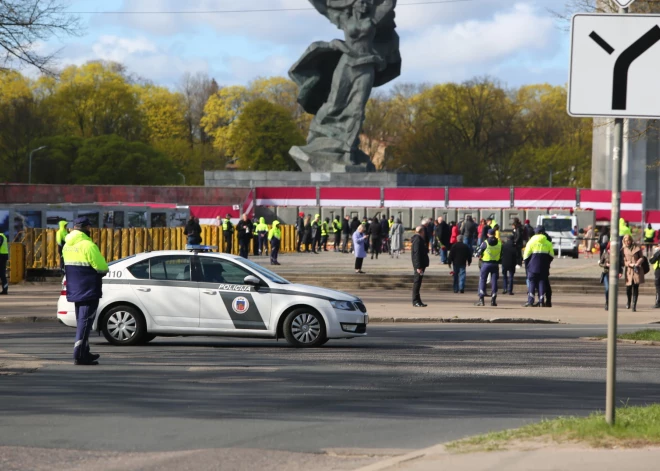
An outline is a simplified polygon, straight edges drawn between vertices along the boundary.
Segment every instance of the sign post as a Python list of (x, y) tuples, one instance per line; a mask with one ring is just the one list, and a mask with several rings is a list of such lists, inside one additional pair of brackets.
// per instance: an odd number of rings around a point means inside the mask
[(619, 6), (619, 14), (576, 14), (573, 18), (571, 37), (571, 69), (569, 81), (568, 114), (577, 117), (609, 117), (614, 119), (612, 150), (612, 194), (609, 280), (606, 397), (606, 422), (611, 425), (615, 425), (617, 312), (619, 270), (621, 250), (619, 226), (621, 195), (621, 179), (625, 118), (660, 119), (660, 93), (651, 81), (658, 76), (660, 60), (660, 15), (627, 15), (629, 6), (635, 0), (614, 0)]

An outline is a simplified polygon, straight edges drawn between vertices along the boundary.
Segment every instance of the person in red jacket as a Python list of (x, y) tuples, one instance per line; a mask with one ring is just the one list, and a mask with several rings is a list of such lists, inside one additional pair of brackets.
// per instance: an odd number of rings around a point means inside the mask
[(460, 233), (459, 227), (458, 226), (453, 220), (450, 224), (451, 229), (450, 246), (457, 242), (457, 238)]

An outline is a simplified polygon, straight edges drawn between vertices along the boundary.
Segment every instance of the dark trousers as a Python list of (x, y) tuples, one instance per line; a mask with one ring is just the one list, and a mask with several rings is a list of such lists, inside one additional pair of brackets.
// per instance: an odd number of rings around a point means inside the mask
[(503, 288), (505, 292), (512, 293), (513, 291), (515, 268), (511, 270), (505, 270), (503, 267), (502, 271), (503, 281)]
[(230, 253), (232, 252), (233, 244), (233, 235), (231, 232), (227, 231), (223, 231), (224, 247), (224, 253)]
[(496, 296), (498, 290), (497, 285), (499, 273), (499, 268), (498, 263), (484, 262), (481, 269), (480, 273), (479, 288), (479, 297), (484, 299), (485, 295), (486, 287), (488, 275), (490, 274), (491, 278), (491, 296)]
[(249, 245), (251, 238), (240, 238), (239, 241), (239, 256), (240, 256), (247, 259), (248, 258), (249, 250)]
[(81, 360), (88, 356), (90, 351), (88, 339), (90, 334), (98, 306), (99, 302), (98, 300), (94, 301), (79, 303), (75, 303), (76, 321), (77, 319), (76, 335), (73, 356), (74, 360)]
[(314, 236), (312, 243), (312, 250), (313, 252), (320, 251), (321, 247), (321, 236), (319, 235), (315, 237)]
[(382, 240), (379, 238), (373, 238), (371, 241), (371, 251), (372, 255), (376, 254), (377, 257), (381, 252), (382, 244)]
[(60, 260), (59, 266), (60, 264), (60, 270), (62, 270), (63, 271), (65, 266), (62, 254), (63, 249), (63, 245), (58, 245), (58, 252)]
[(423, 280), (424, 273), (422, 271), (421, 275), (416, 269), (414, 272), (413, 284), (412, 297), (412, 302), (413, 304), (422, 302), (420, 296), (420, 292)]
[(0, 282), (3, 294), (8, 291), (8, 281), (6, 275), (6, 267), (8, 260), (8, 255), (2, 254), (0, 257)]
[(320, 244), (319, 249), (321, 249), (321, 248), (325, 251), (327, 251), (327, 247), (328, 237), (327, 235), (322, 235)]
[(342, 252), (347, 253), (348, 251), (348, 242), (350, 237), (349, 234), (343, 234), (341, 235), (342, 241), (342, 246), (341, 248)]
[(341, 242), (341, 232), (336, 232), (334, 235), (334, 240), (333, 249), (336, 251), (340, 250)]
[(534, 301), (534, 296), (538, 291), (539, 301), (540, 303), (544, 303), (547, 290), (547, 284), (548, 278), (539, 274), (528, 273), (529, 286), (528, 297), (528, 303), (533, 305)]
[(361, 270), (362, 268), (364, 258), (360, 257), (356, 257), (355, 262), (355, 270)]
[(267, 232), (260, 232), (258, 235), (258, 251), (259, 255), (262, 255), (268, 252), (268, 247)]
[(298, 232), (297, 235), (297, 242), (296, 249), (299, 253), (301, 250), (301, 246), (303, 242), (304, 234), (303, 232)]
[(271, 263), (276, 262), (277, 262), (277, 258), (279, 253), (280, 245), (280, 239), (273, 237), (270, 242), (271, 249), (270, 252), (270, 257)]

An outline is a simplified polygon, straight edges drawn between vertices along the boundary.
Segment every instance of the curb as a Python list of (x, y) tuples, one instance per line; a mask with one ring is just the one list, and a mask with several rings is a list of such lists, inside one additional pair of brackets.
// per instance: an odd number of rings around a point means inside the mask
[[(625, 339), (617, 339), (617, 344), (635, 344), (647, 346), (660, 346), (660, 342), (656, 341), (635, 340)], [(582, 337), (581, 340), (594, 341), (599, 341), (603, 342), (607, 341), (607, 338), (589, 337)]]
[(429, 317), (421, 318), (400, 318), (378, 317), (370, 317), (369, 324), (404, 323), (453, 323), (486, 324), (560, 324), (563, 322), (526, 318), (496, 318), (492, 319), (476, 318), (433, 318)]
[(19, 323), (58, 323), (60, 320), (54, 317), (36, 316), (10, 316), (6, 317), (0, 317), (0, 324)]
[(379, 471), (389, 469), (406, 462), (416, 460), (431, 454), (440, 453), (444, 452), (445, 448), (444, 444), (438, 444), (430, 447), (418, 450), (402, 455), (390, 458), (362, 467), (358, 468), (352, 471)]

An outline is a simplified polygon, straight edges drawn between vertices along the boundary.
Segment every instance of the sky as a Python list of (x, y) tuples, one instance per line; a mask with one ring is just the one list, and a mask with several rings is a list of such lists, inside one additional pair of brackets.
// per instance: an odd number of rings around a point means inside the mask
[[(58, 50), (58, 65), (82, 64), (90, 60), (111, 60), (123, 63), (131, 72), (160, 85), (175, 87), (183, 73), (205, 72), (222, 85), (245, 84), (258, 77), (286, 75), (289, 68), (313, 41), (341, 38), (343, 33), (310, 6), (309, 0), (69, 0), (69, 10), (78, 14), (84, 29), (79, 36), (55, 38), (38, 46), (49, 52)], [(397, 31), (401, 39), (402, 75), (392, 83), (429, 83), (460, 82), (476, 77), (490, 76), (511, 87), (532, 83), (565, 84), (568, 76), (569, 38), (564, 26), (553, 17), (550, 10), (563, 8), (563, 0), (399, 0), (396, 12)], [(208, 13), (212, 10), (259, 10), (304, 9), (284, 11)], [(98, 12), (129, 12), (173, 12), (175, 13), (103, 14)], [(203, 11), (207, 13), (183, 13), (183, 11)]]

